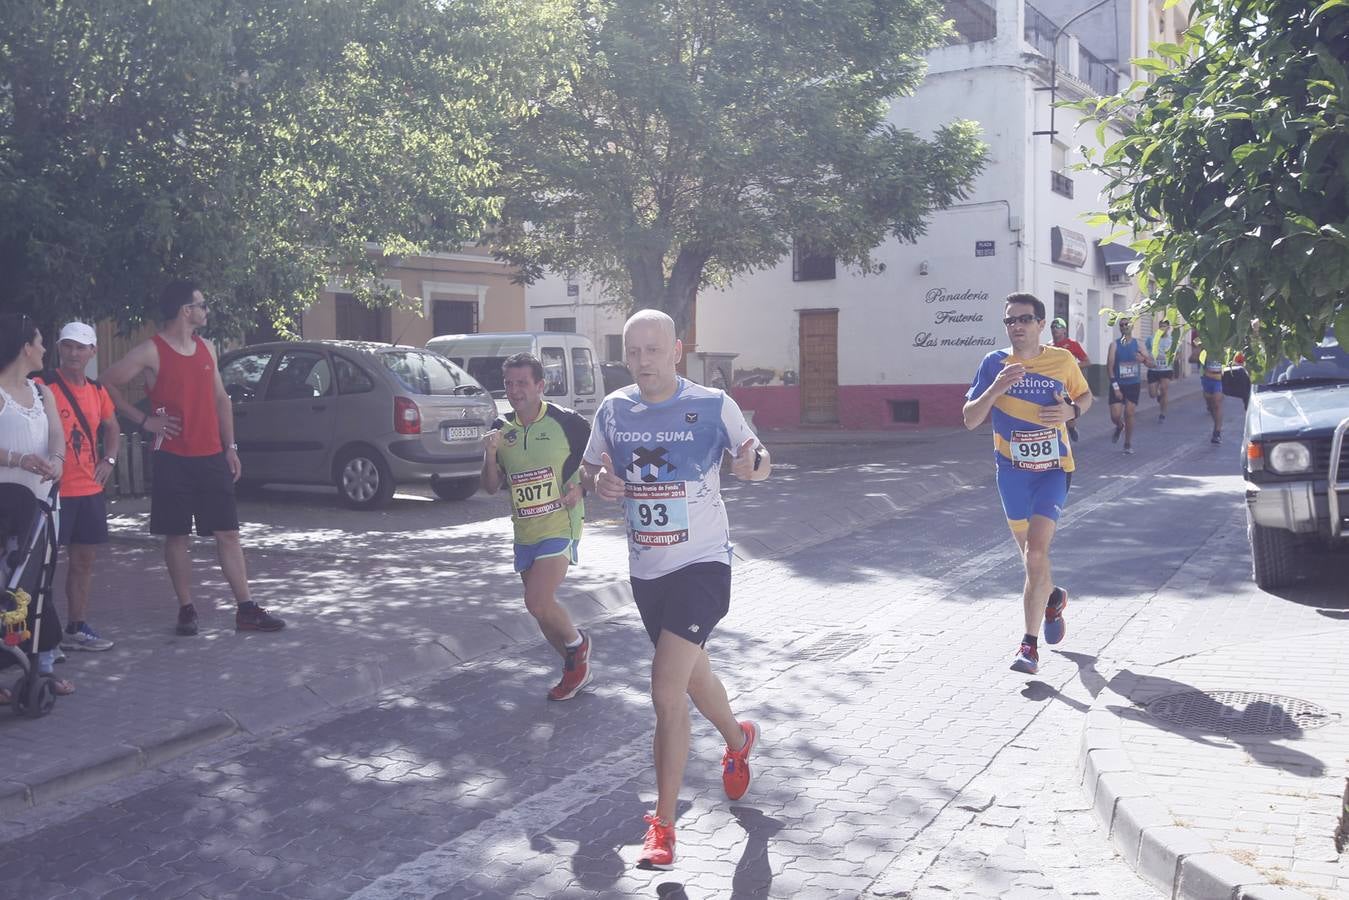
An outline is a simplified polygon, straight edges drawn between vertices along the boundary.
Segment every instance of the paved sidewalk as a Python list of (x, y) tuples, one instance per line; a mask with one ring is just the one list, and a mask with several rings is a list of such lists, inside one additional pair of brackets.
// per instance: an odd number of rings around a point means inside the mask
[(1325, 578), (1277, 596), (1261, 592), (1250, 582), (1248, 550), (1241, 541), (1245, 513), (1239, 510), (1154, 597), (1148, 612), (1120, 636), (1120, 656), (1079, 660), (1083, 680), (1097, 697), (1086, 719), (1081, 750), (1082, 783), (1117, 849), (1152, 883), (1180, 898), (1349, 898), (1349, 857), (1337, 853), (1333, 843), (1349, 769), (1349, 637), (1346, 633), (1348, 565), (1322, 558)]

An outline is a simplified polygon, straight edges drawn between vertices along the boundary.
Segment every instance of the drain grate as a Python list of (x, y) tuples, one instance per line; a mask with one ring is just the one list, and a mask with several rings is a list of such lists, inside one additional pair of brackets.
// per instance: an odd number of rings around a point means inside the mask
[(1272, 735), (1295, 734), (1303, 730), (1320, 727), (1336, 721), (1338, 717), (1317, 704), (1305, 700), (1267, 693), (1236, 691), (1194, 691), (1163, 696), (1146, 705), (1146, 709), (1152, 716), (1177, 726), (1213, 735)]
[(814, 661), (835, 661), (856, 651), (872, 640), (875, 636), (862, 632), (839, 631), (829, 633), (799, 653), (800, 657)]

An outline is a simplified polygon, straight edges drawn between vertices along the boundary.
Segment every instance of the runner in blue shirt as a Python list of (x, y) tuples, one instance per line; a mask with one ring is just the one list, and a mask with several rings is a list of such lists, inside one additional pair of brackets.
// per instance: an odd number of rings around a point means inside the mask
[(989, 353), (981, 363), (970, 386), (962, 413), (964, 424), (973, 431), (991, 416), (993, 427), (997, 486), (1007, 521), (1022, 557), (1025, 574), (1023, 602), (1025, 633), (1010, 668), (1032, 675), (1038, 671), (1038, 641), (1042, 620), (1046, 642), (1056, 644), (1064, 639), (1067, 590), (1054, 585), (1049, 552), (1076, 464), (1066, 426), (1091, 407), (1092, 394), (1073, 356), (1067, 350), (1040, 344), (1045, 315), (1044, 303), (1030, 293), (1016, 292), (1006, 298), (1004, 323), (1012, 346)]
[(651, 675), (652, 700), (656, 715), (654, 750), (658, 798), (637, 863), (640, 868), (668, 869), (674, 864), (676, 807), (690, 745), (689, 699), (721, 733), (727, 745), (722, 762), (724, 791), (731, 800), (741, 799), (750, 784), (749, 756), (759, 736), (757, 724), (735, 718), (722, 683), (712, 671), (705, 647), (709, 634), (730, 608), (731, 546), (725, 507), (719, 493), (722, 458), (731, 457), (731, 472), (742, 480), (757, 481), (768, 478), (772, 463), (733, 399), (722, 391), (694, 384), (675, 373), (682, 350), (671, 317), (653, 309), (634, 314), (624, 326), (625, 357), (636, 383), (608, 395), (597, 412), (583, 460), (586, 475), (602, 499), (623, 501), (629, 541), (631, 586), (641, 618), (655, 649)]
[(1140, 398), (1143, 365), (1154, 366), (1154, 361), (1140, 341), (1132, 335), (1132, 320), (1122, 316), (1118, 321), (1121, 336), (1112, 343), (1108, 352), (1107, 369), (1111, 377), (1111, 391), (1109, 403), (1110, 415), (1115, 427), (1112, 440), (1117, 443), (1122, 433), (1124, 437), (1123, 453), (1133, 454), (1132, 440), (1136, 407)]

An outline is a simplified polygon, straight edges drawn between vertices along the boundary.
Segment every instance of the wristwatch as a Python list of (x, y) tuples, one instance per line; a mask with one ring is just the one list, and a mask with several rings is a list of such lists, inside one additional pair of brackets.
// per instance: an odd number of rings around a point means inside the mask
[(227, 445), (227, 449), (233, 450), (237, 452), (238, 448), (238, 443), (231, 443)]
[(110, 456), (103, 460), (110, 465), (115, 466), (116, 464), (116, 457)]
[(1074, 415), (1070, 421), (1075, 421), (1081, 416), (1081, 410), (1079, 404), (1070, 399), (1065, 402), (1073, 409)]

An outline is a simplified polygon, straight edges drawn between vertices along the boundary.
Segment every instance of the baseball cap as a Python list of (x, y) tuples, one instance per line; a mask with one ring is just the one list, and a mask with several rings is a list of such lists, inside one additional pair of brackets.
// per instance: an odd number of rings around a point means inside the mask
[(1067, 329), (1067, 322), (1061, 317), (1055, 317), (1051, 323), (1051, 327)]
[(70, 340), (87, 345), (96, 345), (96, 333), (92, 327), (79, 321), (72, 321), (64, 326), (61, 331), (58, 340)]

